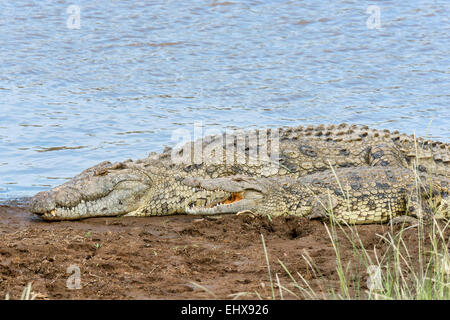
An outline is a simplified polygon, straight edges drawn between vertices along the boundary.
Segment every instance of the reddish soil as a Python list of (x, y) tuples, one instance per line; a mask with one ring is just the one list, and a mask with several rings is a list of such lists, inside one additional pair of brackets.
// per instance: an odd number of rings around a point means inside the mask
[[(257, 299), (256, 291), (263, 299), (271, 296), (270, 282), (261, 237), (262, 233), (267, 247), (272, 275), (278, 274), (281, 285), (302, 296), (280, 264), (280, 259), (300, 284), (298, 272), (306, 279), (317, 293), (328, 293), (331, 287), (339, 288), (335, 252), (325, 227), (328, 223), (292, 217), (274, 218), (228, 215), (213, 219), (179, 216), (136, 218), (95, 218), (78, 221), (62, 222), (45, 222), (30, 213), (25, 205), (2, 205), (0, 209), (0, 300), (9, 292), (11, 298), (18, 298), (26, 284), (30, 282), (39, 299), (231, 299), (235, 293), (249, 292), (240, 298)], [(399, 228), (386, 225), (357, 226), (363, 245), (371, 252), (376, 248), (378, 254), (383, 253), (387, 246), (379, 235), (399, 232)], [(361, 277), (360, 285), (365, 291), (367, 275), (366, 269), (355, 255), (352, 245), (340, 230), (338, 236), (343, 261), (352, 265), (348, 269), (351, 281)], [(80, 268), (81, 289), (68, 289), (67, 280), (72, 274), (66, 271), (71, 264)], [(417, 249), (417, 229), (409, 229), (405, 237), (409, 252), (413, 257)], [(315, 274), (301, 255), (310, 257), (317, 269)], [(297, 298), (284, 291), (284, 298)], [(278, 290), (275, 297), (280, 298)]]

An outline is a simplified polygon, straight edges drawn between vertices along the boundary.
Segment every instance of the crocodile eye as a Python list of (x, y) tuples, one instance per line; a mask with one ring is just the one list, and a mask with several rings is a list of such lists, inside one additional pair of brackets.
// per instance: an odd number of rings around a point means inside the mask
[(322, 187), (323, 185), (322, 181), (316, 178), (317, 179), (313, 179), (311, 182), (312, 185), (316, 187)]

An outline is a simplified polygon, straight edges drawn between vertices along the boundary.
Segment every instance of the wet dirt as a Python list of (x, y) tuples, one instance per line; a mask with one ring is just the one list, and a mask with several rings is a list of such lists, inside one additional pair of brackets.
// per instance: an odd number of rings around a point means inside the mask
[[(32, 291), (37, 295), (37, 299), (224, 299), (243, 298), (248, 299), (269, 298), (273, 295), (261, 233), (263, 236), (267, 250), (275, 297), (281, 298), (277, 283), (288, 290), (282, 290), (283, 299), (306, 298), (295, 285), (283, 265), (300, 285), (300, 274), (317, 294), (319, 298), (329, 298), (331, 287), (339, 292), (339, 277), (336, 266), (336, 254), (327, 231), (331, 229), (330, 223), (294, 217), (284, 217), (276, 218), (226, 215), (216, 219), (186, 216), (176, 216), (133, 218), (94, 218), (77, 221), (55, 222), (45, 222), (30, 213), (25, 205), (2, 205), (0, 209), (0, 300), (9, 292), (10, 298), (19, 298), (26, 285), (32, 281)], [(349, 283), (356, 279), (363, 292), (367, 289), (367, 268), (355, 254), (354, 247), (345, 234), (351, 229), (337, 230), (340, 256), (349, 275)], [(373, 255), (374, 247), (379, 255), (387, 250), (386, 241), (381, 238), (400, 229), (386, 225), (367, 225), (356, 227), (362, 244)], [(417, 250), (417, 231), (413, 228), (405, 232), (406, 246), (413, 257)], [(446, 238), (450, 236), (447, 229)]]

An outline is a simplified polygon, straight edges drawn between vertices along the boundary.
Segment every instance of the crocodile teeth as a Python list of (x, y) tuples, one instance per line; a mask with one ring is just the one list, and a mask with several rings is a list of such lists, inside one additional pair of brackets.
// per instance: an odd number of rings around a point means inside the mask
[(242, 200), (227, 204), (217, 204), (214, 206), (209, 208), (205, 207), (185, 207), (185, 214), (200, 214), (208, 215), (219, 214), (236, 213), (240, 211), (253, 209), (254, 204), (254, 200), (243, 199)]
[(189, 214), (211, 214), (215, 213), (214, 210), (215, 212), (214, 208), (199, 208), (193, 207), (195, 208), (186, 208), (186, 213)]

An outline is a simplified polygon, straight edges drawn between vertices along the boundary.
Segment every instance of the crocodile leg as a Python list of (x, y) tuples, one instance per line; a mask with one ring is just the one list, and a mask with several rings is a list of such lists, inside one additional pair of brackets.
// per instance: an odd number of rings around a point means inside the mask
[[(416, 190), (411, 190), (409, 196), (405, 194), (405, 215), (396, 216), (390, 219), (389, 222), (394, 225), (401, 225), (405, 224), (414, 225), (418, 225), (419, 219), (424, 217), (423, 212), (422, 206), (420, 203), (419, 197), (415, 194)], [(410, 215), (416, 216), (414, 217)]]

